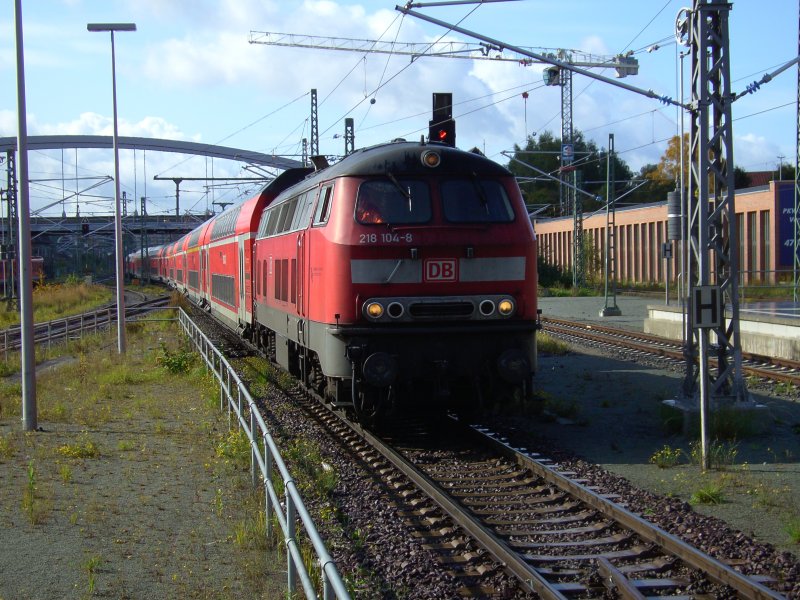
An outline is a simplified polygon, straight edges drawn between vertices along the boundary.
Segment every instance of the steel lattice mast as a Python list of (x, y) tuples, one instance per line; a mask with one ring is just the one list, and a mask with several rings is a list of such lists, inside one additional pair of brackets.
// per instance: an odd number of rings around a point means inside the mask
[[(728, 34), (728, 18), (731, 5), (726, 1), (695, 0), (687, 21), (689, 42), (691, 48), (690, 167), (687, 206), (687, 272), (692, 291), (688, 300), (686, 356), (686, 373), (682, 392), (692, 408), (699, 395), (703, 453), (703, 468), (707, 467), (707, 412), (724, 404), (745, 403), (749, 398), (742, 372), (742, 359), (739, 322), (737, 225), (735, 213), (731, 104), (735, 98), (730, 90), (730, 64)], [(715, 334), (716, 369), (712, 369), (710, 335)]]

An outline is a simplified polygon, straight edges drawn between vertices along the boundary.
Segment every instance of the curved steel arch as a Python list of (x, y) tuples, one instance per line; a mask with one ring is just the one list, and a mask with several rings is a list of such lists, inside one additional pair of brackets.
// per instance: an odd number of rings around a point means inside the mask
[[(119, 136), (119, 148), (150, 150), (208, 156), (256, 164), (284, 170), (303, 166), (300, 161), (257, 152), (212, 144), (153, 138)], [(36, 150), (70, 148), (112, 148), (112, 137), (93, 135), (43, 135), (43, 136), (28, 136), (28, 150)], [(0, 137), (0, 151), (4, 152), (17, 150), (17, 137)]]

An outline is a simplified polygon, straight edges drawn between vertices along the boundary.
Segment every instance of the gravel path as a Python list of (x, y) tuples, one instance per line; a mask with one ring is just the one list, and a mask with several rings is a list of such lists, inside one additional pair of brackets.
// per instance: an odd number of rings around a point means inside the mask
[(280, 598), (285, 586), (285, 563), (277, 551), (236, 539), (253, 516), (248, 470), (235, 455), (218, 452), (228, 437), (228, 426), (213, 398), (213, 389), (197, 384), (197, 378), (170, 374), (154, 361), (163, 343), (174, 348), (181, 336), (157, 330), (151, 335), (129, 335), (127, 359), (121, 361), (111, 347), (85, 348), (80, 360), (68, 361), (36, 378), (40, 431), (24, 434), (20, 429), (18, 384), (8, 380), (0, 388), (0, 600), (85, 598)]

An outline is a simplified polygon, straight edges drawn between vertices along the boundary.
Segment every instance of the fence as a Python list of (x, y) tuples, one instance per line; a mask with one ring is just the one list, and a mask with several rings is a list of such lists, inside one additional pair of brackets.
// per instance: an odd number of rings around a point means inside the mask
[[(219, 383), (221, 410), (227, 408), (229, 419), (235, 414), (240, 428), (246, 433), (251, 447), (251, 475), (254, 488), (258, 484), (259, 470), (262, 485), (265, 489), (265, 508), (268, 539), (272, 534), (272, 515), (274, 511), (283, 534), (287, 550), (287, 579), (289, 596), (296, 592), (298, 577), (307, 598), (317, 598), (314, 585), (302, 559), (296, 529), (298, 517), (313, 548), (320, 565), (324, 600), (351, 598), (327, 549), (303, 503), (295, 482), (288, 471), (275, 443), (249, 392), (225, 358), (181, 308), (179, 312), (179, 321), (186, 335), (190, 338)], [(282, 479), (285, 492), (283, 505), (273, 483), (273, 477), (275, 466)]]

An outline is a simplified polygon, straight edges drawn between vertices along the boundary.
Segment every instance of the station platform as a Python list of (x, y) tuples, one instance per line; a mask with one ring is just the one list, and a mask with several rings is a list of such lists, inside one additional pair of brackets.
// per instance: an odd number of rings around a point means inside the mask
[[(748, 353), (791, 360), (800, 360), (800, 304), (792, 302), (753, 302), (740, 305), (739, 325), (742, 351)], [(643, 331), (672, 339), (682, 339), (684, 312), (680, 306), (664, 306), (650, 305), (648, 309), (648, 316), (643, 325)]]
[[(599, 316), (606, 305), (604, 296), (584, 297), (539, 297), (539, 304), (543, 317), (570, 319), (588, 323), (594, 323), (634, 330), (679, 340), (683, 338), (684, 308), (679, 301), (672, 299), (667, 305), (664, 296), (635, 296), (617, 295), (616, 306), (621, 314), (617, 316)], [(742, 348), (744, 352), (793, 360), (800, 360), (800, 303), (768, 301), (744, 302), (740, 307), (740, 328)]]

